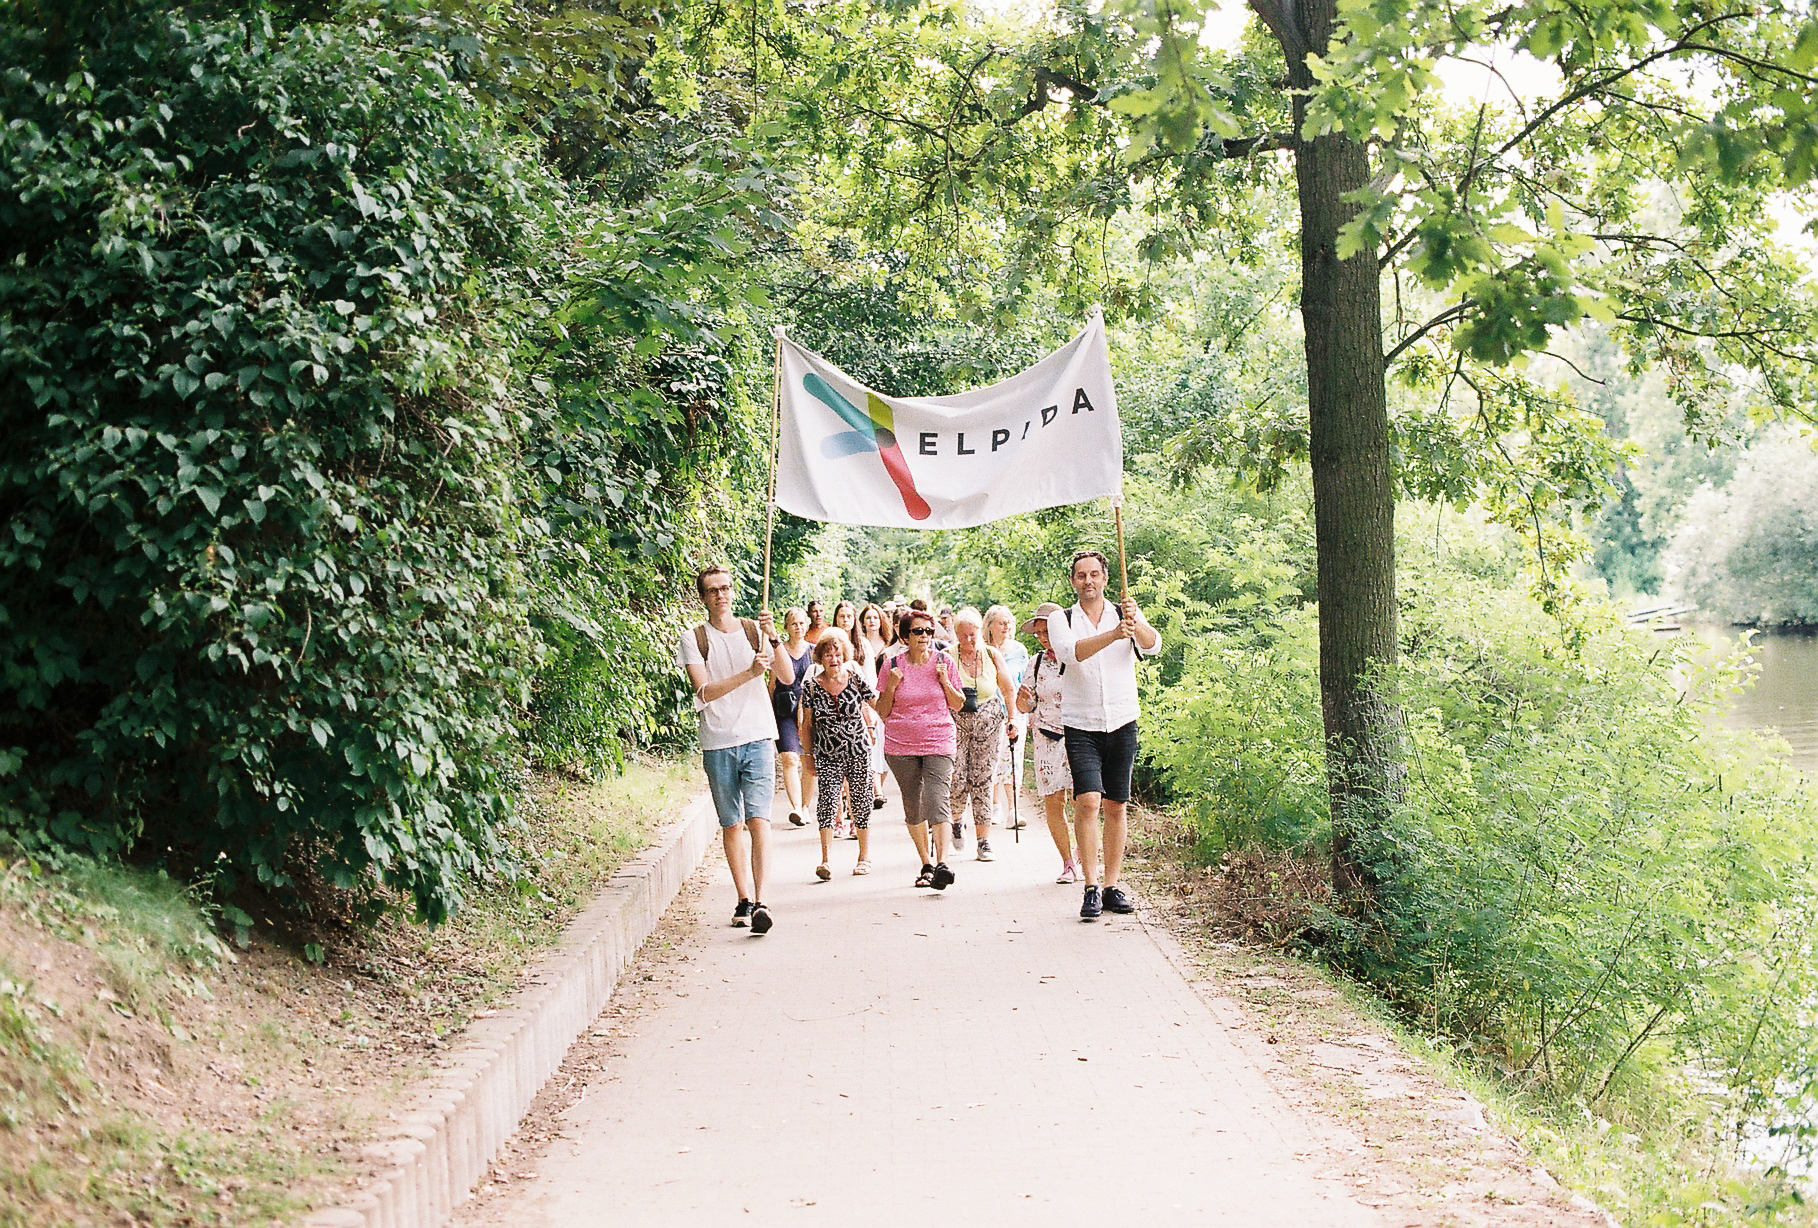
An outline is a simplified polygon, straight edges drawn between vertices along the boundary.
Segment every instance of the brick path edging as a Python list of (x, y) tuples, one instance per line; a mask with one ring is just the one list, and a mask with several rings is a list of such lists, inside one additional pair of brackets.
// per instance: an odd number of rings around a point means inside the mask
[(398, 1114), (366, 1153), (380, 1161), (384, 1170), (350, 1202), (302, 1218), (299, 1228), (441, 1228), (457, 1206), (464, 1202), (578, 1036), (604, 1009), (623, 971), (713, 842), (718, 828), (705, 793), (657, 833), (649, 849), (616, 872), (599, 896), (568, 928), (559, 946), (540, 961), (510, 1006), (472, 1022), (451, 1054), (414, 1090), (408, 1111)]

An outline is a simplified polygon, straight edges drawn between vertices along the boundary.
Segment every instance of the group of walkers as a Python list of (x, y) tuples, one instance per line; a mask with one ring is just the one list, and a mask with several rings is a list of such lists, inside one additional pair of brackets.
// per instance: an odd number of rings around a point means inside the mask
[[(695, 693), (705, 769), (738, 899), (731, 924), (766, 934), (774, 920), (762, 900), (772, 801), (779, 772), (791, 824), (802, 827), (811, 796), (820, 838), (819, 879), (830, 879), (834, 841), (847, 836), (858, 842), (855, 876), (871, 871), (869, 820), (893, 776), (921, 866), (914, 886), (943, 891), (952, 885), (969, 817), (976, 860), (992, 861), (991, 833), (1002, 797), (1013, 810), (1025, 745), (1030, 748), (1047, 827), (1063, 862), (1057, 883), (1084, 883), (1080, 919), (1135, 910), (1119, 882), (1137, 737), (1136, 663), (1159, 649), (1159, 636), (1133, 601), (1107, 602), (1108, 560), (1097, 550), (1081, 550), (1070, 560), (1069, 578), (1078, 601), (1068, 609), (1045, 602), (1019, 628), (1042, 646), (1033, 657), (1015, 637), (1015, 616), (1006, 606), (930, 610), (927, 603), (836, 604), (830, 621), (821, 602), (785, 611), (780, 636), (767, 609), (754, 621), (733, 616), (733, 579), (724, 567), (707, 567), (696, 578), (708, 619), (681, 636), (678, 658)], [(1065, 814), (1069, 794), (1074, 802), (1071, 831)]]

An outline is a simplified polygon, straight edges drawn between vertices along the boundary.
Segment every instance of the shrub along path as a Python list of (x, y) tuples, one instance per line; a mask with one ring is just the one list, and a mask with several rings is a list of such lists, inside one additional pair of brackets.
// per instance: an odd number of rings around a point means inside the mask
[(1340, 1123), (1296, 1106), (1255, 1059), (1264, 1042), (1229, 1004), (1190, 980), (1188, 962), (1146, 903), (1139, 915), (1083, 924), (1076, 917), (1080, 889), (1053, 883), (1056, 859), (1045, 833), (1031, 828), (1019, 845), (999, 832), (996, 862), (957, 861), (958, 882), (945, 893), (913, 889), (914, 858), (894, 803), (878, 817), (871, 877), (850, 876), (857, 845), (838, 841), (832, 882), (815, 881), (818, 846), (813, 827), (774, 832), (773, 931), (762, 939), (727, 924), (734, 897), (717, 854), (672, 911), (657, 947), (627, 979), (630, 998), (604, 1015), (526, 1129), (543, 1144), (516, 1147), (458, 1220), (465, 1225), (583, 1225), (610, 1207), (614, 1224), (825, 1222), (1046, 1224), (1109, 1213), (1133, 1223), (1330, 1226), (1424, 1223), (1596, 1223), (1563, 1207), (1437, 1189), (1458, 1172), (1436, 1173), (1433, 1192), (1417, 1196), (1360, 1157), (1356, 1136)]

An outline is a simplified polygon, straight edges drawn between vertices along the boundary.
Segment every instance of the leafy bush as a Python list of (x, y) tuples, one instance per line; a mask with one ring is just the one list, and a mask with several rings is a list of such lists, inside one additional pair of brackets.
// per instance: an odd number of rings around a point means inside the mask
[[(1796, 775), (1754, 738), (1714, 729), (1707, 710), (1736, 678), (1727, 662), (1710, 663), (1690, 641), (1661, 642), (1623, 627), (1612, 612), (1581, 606), (1571, 637), (1540, 609), (1487, 540), (1471, 535), (1442, 557), (1407, 540), (1400, 694), (1408, 715), (1410, 762), (1405, 802), (1365, 852), (1386, 885), (1371, 927), (1314, 908), (1303, 931), (1426, 1026), (1460, 1038), (1505, 1075), (1617, 1118), (1651, 1115), (1667, 1099), (1707, 1126), (1803, 1120), (1818, 1082), (1805, 1051), (1806, 1014), (1818, 981), (1812, 945), (1818, 805)], [(1284, 607), (1249, 626), (1212, 627), (1198, 638), (1181, 682), (1156, 703), (1151, 753), (1202, 829), (1201, 855), (1319, 844), (1328, 836), (1312, 609)]]
[(537, 678), (526, 736), (534, 754), (552, 764), (598, 772), (621, 767), (627, 746), (674, 745), (694, 736), (693, 701), (675, 660), (676, 630), (701, 616), (691, 576), (704, 560), (736, 565), (762, 548), (763, 493), (740, 486), (766, 480), (770, 377), (767, 346), (760, 362), (742, 338), (755, 332), (739, 302), (749, 284), (739, 267), (782, 184), (761, 164), (735, 170), (733, 162), (748, 155), (738, 137), (709, 124), (683, 151), (658, 148), (621, 172), (622, 199), (566, 204), (579, 240), (563, 261), (539, 350), (550, 355), (532, 382), (537, 392), (524, 454), (524, 476), (538, 535), (533, 553), (534, 625), (549, 650)]
[(1706, 613), (1738, 624), (1818, 623), (1818, 454), (1813, 441), (1784, 428), (1769, 432), (1743, 452), (1733, 476), (1722, 487), (1704, 486), (1691, 498), (1665, 557), (1669, 587)]
[(522, 424), (509, 388), (523, 266), (534, 263), (548, 193), (536, 164), (515, 154), (438, 53), (390, 50), (376, 28), (194, 21), (143, 7), (75, 51), (18, 24), (0, 29), (0, 256), (0, 396), (7, 446), (0, 458), (0, 501), (10, 530), (0, 549), (0, 796), (27, 828), (103, 854), (138, 847), (282, 888), (298, 858), (310, 857), (337, 886), (401, 888), (433, 922), (458, 901), (460, 878), (495, 866), (510, 805), (501, 773), (536, 655), (517, 547), (524, 531), (511, 483)]
[(1318, 706), (1307, 701), (1318, 694), (1315, 643), (1309, 642), (1310, 620), (1294, 619), (1277, 634), (1235, 637), (1214, 633), (1202, 636), (1184, 676), (1172, 686), (1157, 689), (1146, 709), (1153, 734), (1144, 739), (1146, 756), (1202, 833), (1197, 854), (1210, 864), (1224, 851), (1256, 848), (1303, 849), (1328, 838), (1330, 822)]

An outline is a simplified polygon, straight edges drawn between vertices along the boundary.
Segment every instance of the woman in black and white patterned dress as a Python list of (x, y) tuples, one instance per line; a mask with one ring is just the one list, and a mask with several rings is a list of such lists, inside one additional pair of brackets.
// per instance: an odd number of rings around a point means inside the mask
[(866, 726), (864, 708), (877, 694), (857, 670), (847, 668), (853, 652), (844, 631), (829, 627), (813, 651), (818, 670), (804, 688), (801, 709), (801, 738), (821, 784), (816, 814), (823, 858), (815, 873), (823, 882), (831, 877), (830, 861), (835, 819), (839, 811), (843, 782), (850, 795), (851, 813), (859, 844), (855, 875), (869, 874), (869, 826), (875, 782), (871, 772), (871, 743)]

